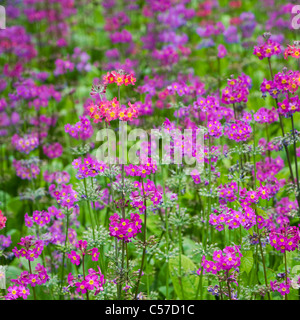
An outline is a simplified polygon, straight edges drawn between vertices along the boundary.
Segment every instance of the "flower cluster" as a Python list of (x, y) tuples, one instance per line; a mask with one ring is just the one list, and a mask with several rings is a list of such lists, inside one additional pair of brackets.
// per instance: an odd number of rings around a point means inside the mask
[(300, 58), (300, 49), (298, 44), (293, 44), (295, 45), (288, 45), (284, 52), (284, 57), (286, 60), (289, 56), (293, 56), (291, 57), (298, 59)]
[(42, 227), (49, 223), (50, 221), (51, 216), (50, 215), (47, 211), (39, 211), (37, 210), (33, 212), (32, 217), (29, 216), (26, 212), (24, 217), (25, 219), (25, 225), (28, 227), (32, 227), (34, 222), (35, 224), (41, 227)]
[(242, 226), (247, 230), (253, 226), (256, 222), (255, 214), (254, 210), (249, 207), (245, 207), (243, 211), (237, 211), (231, 208), (224, 207), (221, 213), (217, 215), (218, 211), (216, 209), (214, 213), (210, 215), (209, 223), (214, 226), (215, 226), (216, 230), (220, 231), (224, 230), (224, 226), (227, 225), (229, 230), (238, 228), (238, 227)]
[(57, 203), (64, 207), (66, 207), (69, 209), (74, 206), (75, 202), (78, 201), (77, 191), (73, 190), (72, 185), (67, 185), (63, 184), (58, 188), (57, 189), (55, 185), (50, 185), (49, 190), (50, 194), (56, 199)]
[(65, 292), (70, 290), (69, 289), (70, 287), (74, 287), (76, 288), (76, 292), (79, 293), (85, 294), (87, 291), (91, 291), (95, 290), (94, 296), (95, 294), (96, 296), (99, 292), (104, 290), (103, 286), (105, 285), (106, 279), (104, 279), (104, 275), (101, 272), (100, 268), (98, 266), (98, 271), (96, 271), (92, 268), (88, 269), (88, 274), (84, 277), (79, 275), (77, 279), (71, 274), (73, 273), (69, 273), (68, 278), (68, 287), (65, 287), (64, 290)]
[(24, 257), (28, 260), (32, 261), (41, 255), (44, 248), (44, 245), (42, 240), (37, 239), (36, 240), (34, 236), (26, 236), (21, 238), (20, 242), (18, 243), (22, 248), (18, 250), (16, 246), (13, 250), (12, 250), (15, 255), (17, 258)]
[(214, 121), (212, 122), (208, 122), (207, 126), (208, 130), (208, 134), (213, 137), (218, 138), (222, 135), (222, 126), (220, 122), (218, 121)]
[(65, 132), (70, 134), (70, 136), (76, 139), (86, 140), (90, 138), (92, 136), (93, 132), (93, 128), (88, 118), (84, 116), (80, 116), (79, 119), (81, 120), (74, 125), (70, 125), (70, 124), (65, 125)]
[(238, 142), (241, 141), (245, 141), (249, 139), (252, 132), (252, 129), (249, 123), (245, 122), (241, 120), (237, 120), (236, 122), (231, 124), (230, 126), (228, 125), (225, 126), (224, 133), (230, 140), (234, 140)]
[[(211, 261), (207, 260), (204, 255), (202, 258), (201, 266), (203, 267), (203, 274), (208, 273), (216, 274), (221, 270), (225, 271), (229, 271), (231, 269), (235, 269), (239, 267), (240, 266), (242, 254), (238, 246), (234, 245), (236, 246), (232, 247), (227, 246), (222, 250), (218, 250), (214, 251), (213, 256), (213, 260)], [(202, 269), (200, 268), (196, 273), (200, 274)]]
[(137, 107), (129, 102), (128, 103), (129, 108), (120, 105), (116, 98), (112, 99), (114, 100), (108, 101), (102, 101), (97, 104), (91, 102), (84, 108), (89, 112), (89, 116), (92, 118), (95, 123), (102, 122), (103, 118), (107, 122), (118, 119), (122, 121), (130, 121), (138, 117), (139, 113)]
[(61, 144), (57, 142), (52, 144), (47, 145), (43, 145), (43, 151), (45, 155), (51, 159), (57, 158), (61, 156), (63, 151), (63, 148)]
[(122, 71), (112, 71), (103, 76), (103, 84), (105, 85), (115, 83), (119, 86), (123, 85), (124, 84), (126, 86), (132, 84), (130, 85), (135, 85), (136, 79), (132, 73), (131, 74), (127, 74)]
[(13, 167), (14, 167), (16, 171), (16, 175), (22, 179), (22, 180), (26, 179), (29, 180), (34, 179), (39, 175), (40, 171), (40, 170), (39, 166), (34, 163), (23, 163), (25, 162), (21, 160), (19, 161), (14, 159), (13, 162)]
[(293, 114), (300, 111), (300, 101), (297, 95), (296, 97), (287, 98), (283, 100), (284, 101), (278, 103), (279, 109), (278, 107), (278, 112), (283, 115), (288, 115)]
[[(275, 73), (274, 80), (268, 80), (264, 79), (262, 83), (260, 88), (262, 93), (263, 93), (263, 97), (265, 97), (267, 91), (270, 95), (270, 96), (276, 99), (279, 95), (280, 94), (286, 94), (286, 99), (289, 99), (288, 94), (289, 93), (290, 93), (294, 94), (297, 90), (299, 88), (300, 82), (299, 80), (300, 76), (299, 77), (300, 72), (298, 71), (294, 71), (290, 70), (290, 71), (285, 70), (282, 72), (280, 72), (276, 74)], [(284, 106), (280, 108), (282, 109), (282, 113), (287, 112), (288, 112), (287, 107), (285, 104)], [(297, 101), (291, 101), (293, 102), (291, 103), (295, 102)]]
[(61, 59), (57, 59), (55, 62), (55, 67), (56, 67), (54, 71), (54, 75), (56, 76), (66, 74), (68, 72), (72, 72), (74, 69), (75, 65), (71, 61), (67, 60), (66, 61)]
[(128, 176), (138, 176), (142, 178), (143, 178), (152, 173), (154, 174), (157, 170), (157, 168), (156, 161), (150, 158), (148, 158), (143, 161), (143, 164), (137, 165), (133, 165), (131, 164), (127, 166), (125, 166), (125, 171)]
[(20, 152), (28, 154), (30, 154), (28, 153), (38, 147), (39, 143), (39, 141), (37, 133), (30, 133), (32, 134), (27, 134), (22, 137), (21, 138), (18, 134), (14, 134), (11, 141), (12, 145)]
[(80, 251), (81, 255), (81, 256), (76, 253), (76, 251), (72, 250), (71, 253), (68, 254), (68, 258), (70, 259), (72, 264), (79, 265), (81, 261), (81, 259), (84, 259), (85, 255), (91, 255), (92, 259), (92, 261), (98, 261), (100, 253), (98, 250), (98, 248), (94, 248), (87, 250), (88, 243), (85, 241), (79, 240), (75, 245), (76, 248)]
[(253, 54), (255, 55), (261, 60), (265, 58), (269, 58), (274, 55), (279, 55), (282, 51), (279, 43), (276, 42), (271, 40), (272, 39), (268, 39), (265, 43), (259, 46), (256, 46), (255, 45)]
[[(256, 174), (256, 178), (260, 181), (272, 181), (276, 182), (278, 180), (274, 177), (278, 172), (284, 168), (284, 163), (283, 159), (279, 156), (275, 159), (267, 157), (262, 161), (258, 161), (256, 165), (256, 170), (257, 168)], [(254, 175), (254, 171), (253, 169), (253, 173)]]
[(291, 280), (288, 276), (287, 279), (280, 283), (277, 282), (277, 280), (273, 281), (270, 281), (270, 285), (272, 292), (277, 291), (283, 296), (284, 296), (290, 293)]
[(4, 228), (6, 223), (7, 219), (3, 214), (1, 210), (0, 211), (0, 230)]
[(14, 285), (12, 286), (11, 286), (7, 289), (8, 293), (5, 297), (6, 300), (15, 300), (19, 298), (27, 299), (27, 298), (30, 294), (30, 290), (24, 286), (23, 285), (19, 286)]
[(233, 104), (237, 103), (246, 102), (248, 101), (249, 89), (251, 86), (251, 79), (250, 77), (245, 75), (244, 73), (236, 79), (229, 79), (227, 80), (228, 86), (223, 89), (222, 92), (222, 103), (227, 104)]
[(272, 229), (269, 235), (270, 244), (277, 250), (283, 253), (287, 251), (293, 251), (299, 247), (300, 236), (300, 232), (298, 227), (294, 226), (288, 226), (286, 227), (281, 227), (277, 229)]
[[(12, 244), (11, 235), (6, 236), (2, 235), (0, 235), (0, 251), (5, 249), (9, 247)], [(1, 230), (1, 226), (0, 228)]]
[(44, 180), (50, 183), (54, 182), (58, 184), (67, 183), (70, 181), (70, 176), (68, 172), (64, 171), (58, 171), (51, 173), (47, 172), (49, 171), (48, 170), (44, 171), (43, 176)]
[(145, 209), (144, 202), (145, 199), (149, 199), (153, 204), (154, 206), (159, 204), (162, 200), (162, 195), (157, 189), (155, 186), (154, 182), (148, 179), (146, 183), (144, 183), (144, 187), (143, 188), (143, 183), (136, 181), (134, 182), (134, 186), (139, 189), (137, 190), (132, 192), (130, 196), (131, 202), (131, 206), (132, 206), (139, 209), (140, 213), (143, 213)]
[(82, 179), (88, 177), (94, 177), (108, 168), (106, 164), (104, 162), (100, 162), (96, 160), (95, 160), (91, 157), (86, 157), (88, 158), (80, 159), (82, 158), (75, 159), (72, 163), (74, 169), (78, 169), (76, 176), (77, 179)]
[(130, 219), (126, 219), (120, 218), (120, 216), (116, 213), (109, 218), (110, 219), (110, 223), (109, 227), (110, 235), (126, 242), (131, 242), (134, 237), (136, 237), (137, 234), (141, 232), (142, 225), (142, 221), (140, 218), (139, 214), (131, 213), (130, 215)]
[(27, 287), (30, 283), (31, 287), (34, 287), (37, 285), (41, 285), (47, 282), (50, 278), (45, 267), (44, 267), (39, 262), (35, 268), (35, 272), (37, 273), (32, 274), (27, 271), (23, 271), (20, 276), (17, 277), (17, 279), (11, 279), (12, 282), (18, 284), (12, 286), (8, 288), (8, 293), (5, 297), (6, 300), (14, 300), (18, 298), (28, 299), (27, 298), (30, 293), (29, 289)]
[(254, 115), (254, 120), (259, 123), (272, 123), (278, 120), (278, 113), (274, 107), (272, 109), (268, 109), (263, 107), (264, 108), (260, 108)]

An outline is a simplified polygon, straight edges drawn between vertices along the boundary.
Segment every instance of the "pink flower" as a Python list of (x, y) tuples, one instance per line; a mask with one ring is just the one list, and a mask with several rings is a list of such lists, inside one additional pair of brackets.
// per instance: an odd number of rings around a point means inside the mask
[(88, 285), (86, 281), (82, 281), (81, 283), (79, 282), (75, 283), (77, 293), (78, 291), (78, 293), (82, 292), (80, 293), (85, 294), (88, 288)]
[(7, 220), (7, 218), (3, 215), (1, 209), (0, 212), (0, 230), (4, 228), (5, 226), (5, 224)]
[(70, 259), (72, 264), (76, 264), (78, 266), (80, 263), (80, 257), (81, 256), (77, 255), (75, 251), (71, 251), (71, 252), (72, 253), (68, 254), (68, 258)]

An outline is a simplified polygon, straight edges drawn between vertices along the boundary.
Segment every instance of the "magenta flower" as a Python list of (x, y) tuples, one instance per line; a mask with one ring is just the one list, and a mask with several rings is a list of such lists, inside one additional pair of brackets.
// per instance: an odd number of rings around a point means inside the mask
[(71, 251), (71, 252), (72, 253), (68, 254), (68, 258), (70, 259), (72, 264), (74, 264), (78, 266), (80, 263), (80, 256), (76, 254), (76, 252), (75, 251)]

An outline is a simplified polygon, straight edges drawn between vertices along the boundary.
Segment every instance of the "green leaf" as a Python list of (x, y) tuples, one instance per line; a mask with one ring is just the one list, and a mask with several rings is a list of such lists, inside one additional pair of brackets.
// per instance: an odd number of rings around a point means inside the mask
[(250, 251), (245, 252), (245, 253), (241, 259), (241, 269), (240, 267), (241, 272), (244, 271), (246, 271), (247, 274), (249, 274), (252, 268), (253, 264), (253, 253), (254, 252)]
[(257, 214), (261, 216), (265, 219), (268, 219), (269, 217), (267, 213), (263, 210), (262, 209), (257, 207)]
[[(273, 272), (269, 269), (267, 267), (266, 271), (267, 281), (269, 284), (271, 280), (275, 278), (274, 277)], [(258, 278), (261, 284), (265, 284), (265, 282), (264, 271), (262, 270), (261, 269), (258, 273)]]
[(23, 270), (15, 266), (8, 266), (6, 272), (6, 278), (9, 279), (16, 279), (21, 273), (22, 271)]
[(191, 300), (195, 299), (198, 286), (199, 282), (199, 277), (195, 275), (191, 274), (191, 272), (195, 272), (197, 268), (193, 262), (187, 257), (181, 254), (182, 277), (181, 282), (182, 280), (182, 286), (181, 286), (178, 274), (179, 268), (179, 257), (171, 258), (169, 264), (170, 275), (175, 291), (177, 295), (180, 300)]
[[(31, 269), (34, 274), (35, 267), (36, 267), (38, 263), (43, 264), (41, 257), (40, 256), (33, 261), (31, 261)], [(28, 271), (29, 271), (29, 264), (28, 260), (24, 257), (20, 257), (20, 261), (21, 261), (23, 267)]]

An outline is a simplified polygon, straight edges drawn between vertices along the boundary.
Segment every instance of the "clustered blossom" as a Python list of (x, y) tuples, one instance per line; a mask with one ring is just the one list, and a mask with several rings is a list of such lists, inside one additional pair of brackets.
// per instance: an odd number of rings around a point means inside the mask
[(22, 179), (22, 180), (26, 179), (29, 180), (34, 179), (39, 175), (40, 171), (40, 170), (39, 166), (34, 163), (25, 163), (25, 162), (21, 160), (19, 161), (14, 159), (12, 164), (16, 171), (16, 175)]
[(19, 298), (27, 299), (27, 298), (30, 294), (30, 290), (24, 286), (23, 285), (19, 286), (14, 285), (12, 286), (11, 286), (7, 289), (8, 293), (5, 297), (6, 300), (15, 300)]
[(297, 44), (295, 44), (291, 46), (292, 45), (287, 45), (287, 47), (284, 52), (284, 58), (286, 59), (290, 56), (294, 58), (299, 59), (300, 57), (300, 50), (298, 42)]
[(290, 214), (292, 210), (297, 210), (298, 206), (297, 202), (296, 200), (292, 201), (287, 197), (283, 197), (280, 201), (277, 202), (275, 206), (276, 212), (279, 216), (287, 216)]
[(76, 139), (86, 140), (90, 138), (93, 134), (93, 128), (88, 118), (84, 116), (80, 116), (79, 119), (81, 120), (74, 125), (70, 125), (70, 124), (65, 125), (65, 132), (69, 134), (70, 134), (70, 136)]
[(273, 281), (270, 281), (270, 285), (272, 292), (277, 291), (283, 296), (284, 296), (290, 293), (291, 280), (288, 276), (287, 279), (280, 283), (277, 282), (277, 280)]
[(100, 162), (96, 160), (91, 157), (86, 157), (88, 158), (80, 159), (82, 158), (75, 159), (72, 163), (74, 169), (78, 169), (76, 176), (77, 179), (82, 179), (88, 177), (94, 177), (108, 168), (106, 164), (104, 162)]
[(136, 237), (137, 234), (141, 232), (142, 225), (142, 221), (140, 218), (139, 214), (130, 213), (130, 219), (126, 219), (120, 218), (120, 216), (116, 213), (109, 218), (110, 219), (110, 223), (109, 227), (110, 235), (126, 242), (131, 242), (134, 237)]
[(136, 79), (133, 74), (127, 74), (122, 71), (120, 72), (116, 71), (112, 71), (103, 76), (103, 84), (105, 85), (115, 83), (119, 86), (123, 85), (124, 84), (126, 86), (130, 84), (133, 85), (135, 85)]
[(152, 173), (154, 174), (157, 170), (157, 168), (156, 161), (150, 158), (146, 158), (143, 164), (137, 165), (133, 165), (131, 164), (127, 166), (125, 166), (125, 171), (128, 176), (137, 176), (143, 178), (144, 178)]
[(221, 44), (219, 44), (217, 49), (218, 49), (217, 57), (220, 59), (225, 57), (227, 55), (227, 51), (225, 46)]
[(102, 122), (103, 118), (107, 122), (109, 122), (118, 119), (122, 121), (130, 121), (138, 117), (139, 112), (135, 105), (128, 102), (129, 109), (125, 105), (120, 106), (119, 101), (115, 97), (112, 101), (101, 101), (98, 103), (91, 102), (85, 106), (86, 110), (89, 112), (89, 116), (93, 119), (94, 123)]
[(87, 249), (88, 244), (87, 241), (85, 241), (79, 240), (76, 244), (75, 242), (75, 247), (80, 251), (81, 255), (81, 256), (76, 253), (77, 252), (73, 250), (67, 255), (69, 259), (70, 259), (72, 264), (79, 265), (82, 258), (83, 260), (86, 255), (91, 255), (92, 261), (98, 261), (100, 253), (98, 250), (98, 248)]
[(157, 189), (155, 186), (154, 182), (148, 179), (147, 178), (147, 182), (143, 185), (141, 182), (135, 181), (134, 184), (135, 188), (139, 189), (137, 190), (132, 192), (130, 196), (131, 202), (131, 206), (139, 209), (140, 213), (142, 213), (145, 211), (144, 200), (148, 199), (152, 202), (154, 206), (158, 205), (162, 200), (162, 195)]
[(4, 228), (6, 223), (7, 219), (3, 214), (1, 210), (0, 211), (0, 230)]
[(277, 250), (283, 253), (287, 251), (293, 251), (298, 248), (299, 248), (300, 235), (299, 228), (295, 226), (284, 226), (286, 227), (281, 227), (277, 229), (272, 229), (269, 235), (269, 239), (271, 246), (272, 246)]
[(228, 79), (227, 82), (228, 86), (224, 89), (222, 91), (222, 100), (221, 98), (222, 103), (227, 104), (234, 104), (248, 101), (249, 90), (251, 86), (251, 79), (250, 77), (245, 75), (244, 73), (236, 79)]
[(201, 266), (203, 266), (197, 272), (199, 275), (202, 271), (203, 267), (203, 274), (208, 273), (216, 274), (220, 271), (224, 271), (228, 272), (229, 270), (238, 268), (240, 266), (242, 254), (238, 246), (234, 245), (236, 246), (232, 247), (227, 246), (222, 250), (218, 250), (214, 251), (213, 256), (213, 260), (207, 260), (204, 255), (202, 258)]
[(259, 46), (256, 46), (255, 45), (253, 54), (255, 55), (261, 60), (265, 58), (269, 58), (272, 56), (281, 54), (282, 51), (281, 48), (280, 44), (270, 39), (268, 39), (265, 43)]
[(41, 285), (47, 282), (50, 278), (45, 267), (44, 267), (39, 262), (35, 268), (35, 272), (37, 273), (32, 274), (27, 271), (23, 271), (20, 276), (17, 277), (17, 279), (11, 279), (11, 282), (18, 284), (12, 286), (7, 289), (8, 293), (5, 297), (6, 300), (15, 300), (19, 298), (28, 299), (26, 298), (30, 295), (30, 291), (27, 287), (30, 283), (31, 287), (34, 287), (37, 285)]
[(252, 128), (249, 123), (245, 122), (241, 120), (237, 120), (236, 122), (231, 124), (232, 125), (225, 125), (224, 129), (224, 133), (230, 140), (234, 140), (238, 142), (241, 141), (246, 141), (249, 139), (252, 132)]
[(67, 60), (66, 61), (61, 59), (57, 59), (55, 62), (55, 67), (56, 67), (54, 71), (54, 75), (56, 76), (66, 74), (68, 72), (72, 72), (74, 69), (75, 65), (71, 61)]
[(70, 181), (70, 176), (68, 172), (64, 171), (58, 171), (50, 173), (49, 172), (47, 169), (45, 172), (44, 170), (43, 176), (44, 180), (50, 183), (54, 182), (58, 184), (67, 183)]
[(75, 60), (76, 68), (79, 72), (86, 71), (86, 72), (90, 71), (92, 67), (90, 63), (89, 64), (90, 57), (87, 53), (81, 50), (81, 48), (78, 47), (74, 48), (74, 52), (71, 58), (74, 62)]
[(73, 207), (76, 201), (77, 202), (78, 201), (78, 197), (77, 193), (74, 189), (73, 191), (72, 185), (67, 185), (63, 184), (56, 188), (56, 186), (52, 184), (51, 186), (50, 184), (49, 190), (50, 194), (56, 199), (57, 203), (64, 207), (66, 207), (69, 209)]
[(64, 290), (65, 292), (69, 291), (70, 287), (75, 287), (78, 294), (80, 293), (84, 294), (88, 291), (92, 291), (95, 290), (94, 295), (96, 296), (99, 292), (104, 290), (103, 286), (106, 282), (106, 279), (104, 279), (104, 275), (101, 272), (100, 268), (98, 266), (98, 271), (96, 271), (92, 268), (88, 269), (88, 273), (85, 277), (81, 276), (77, 277), (77, 279), (71, 274), (73, 273), (69, 273), (68, 278), (68, 287), (65, 287)]
[[(289, 97), (288, 93), (294, 94), (298, 90), (300, 83), (300, 72), (298, 71), (288, 70), (290, 71), (284, 69), (283, 72), (279, 72), (274, 75), (274, 80), (268, 80), (264, 79), (262, 83), (260, 88), (264, 98), (267, 91), (274, 99), (278, 98), (279, 94), (284, 94), (286, 98), (282, 104), (279, 104), (280, 109), (278, 111), (283, 114), (290, 112), (295, 113), (293, 112), (298, 111), (298, 97)], [(288, 105), (291, 104), (291, 106)]]
[(241, 207), (239, 210), (235, 210), (226, 206), (227, 202), (237, 202), (238, 198), (238, 186), (236, 182), (232, 182), (227, 184), (218, 186), (218, 189), (220, 208), (219, 210), (215, 209), (213, 213), (210, 216), (209, 223), (214, 226), (215, 226), (216, 230), (220, 231), (224, 230), (225, 225), (227, 225), (229, 229), (233, 229), (237, 228), (241, 226), (247, 230), (257, 224), (258, 228), (261, 229), (266, 226), (267, 222), (262, 216), (256, 215), (254, 210), (251, 205), (258, 202), (260, 198), (263, 199), (269, 199), (271, 195), (271, 191), (269, 190), (268, 186), (261, 186), (255, 191), (248, 191), (244, 188), (240, 190), (239, 195), (239, 203)]
[(59, 143), (58, 142), (51, 144), (47, 145), (43, 145), (43, 151), (45, 155), (51, 159), (58, 158), (62, 155), (63, 149), (62, 145)]
[(27, 134), (22, 137), (21, 138), (18, 134), (14, 134), (11, 141), (12, 145), (20, 152), (28, 154), (33, 150), (37, 148), (39, 144), (38, 134), (36, 133), (29, 133), (31, 134)]
[[(300, 101), (297, 95), (296, 97), (287, 98), (280, 102), (278, 104), (279, 107), (278, 112), (283, 115), (288, 115), (293, 114), (300, 111)], [(299, 75), (300, 77), (300, 74)]]
[[(270, 181), (278, 182), (277, 177), (276, 179), (275, 175), (284, 168), (284, 163), (283, 159), (279, 156), (275, 159), (267, 157), (262, 161), (258, 161), (256, 165), (256, 178), (260, 181), (265, 181), (272, 182)], [(254, 175), (254, 171), (253, 169), (253, 173)]]
[(47, 211), (43, 210), (44, 211), (39, 211), (37, 210), (32, 213), (32, 217), (27, 214), (29, 213), (25, 213), (25, 225), (28, 227), (32, 227), (34, 223), (38, 226), (41, 227), (45, 226), (46, 224), (50, 223), (52, 217), (58, 219), (63, 219), (64, 215), (61, 210), (58, 209), (54, 206), (50, 206)]
[(42, 240), (37, 239), (36, 240), (34, 236), (26, 236), (21, 238), (20, 242), (18, 243), (22, 248), (18, 250), (16, 246), (13, 250), (12, 250), (15, 255), (17, 258), (24, 257), (29, 261), (33, 261), (41, 255), (44, 248), (44, 245)]
[(240, 210), (238, 211), (231, 208), (223, 207), (220, 214), (216, 214), (219, 212), (216, 209), (213, 214), (210, 215), (209, 223), (214, 226), (215, 226), (216, 230), (220, 231), (224, 230), (225, 225), (227, 225), (229, 230), (238, 228), (242, 226), (247, 230), (256, 224), (255, 211), (249, 207), (245, 207), (244, 210)]
[(222, 128), (223, 130), (221, 123), (218, 121), (214, 121), (212, 122), (208, 122), (207, 126), (208, 132), (209, 135), (213, 137), (218, 138), (222, 135)]
[[(0, 250), (3, 250), (7, 248), (12, 244), (11, 235), (6, 236), (4, 235), (0, 235)], [(1, 221), (0, 224), (1, 225)], [(0, 227), (1, 230), (1, 226)]]
[(272, 109), (268, 109), (263, 107), (264, 108), (260, 108), (254, 115), (254, 120), (259, 123), (272, 123), (278, 121), (278, 113), (274, 107)]
[(55, 90), (54, 85), (39, 85), (35, 83), (33, 79), (26, 79), (23, 81), (21, 81), (16, 84), (16, 93), (10, 94), (10, 100), (14, 101), (18, 101), (24, 99), (28, 101), (28, 105), (30, 108), (33, 107), (37, 110), (40, 110), (41, 106), (42, 108), (48, 107), (49, 103), (52, 98), (58, 103), (61, 99), (61, 93)]

